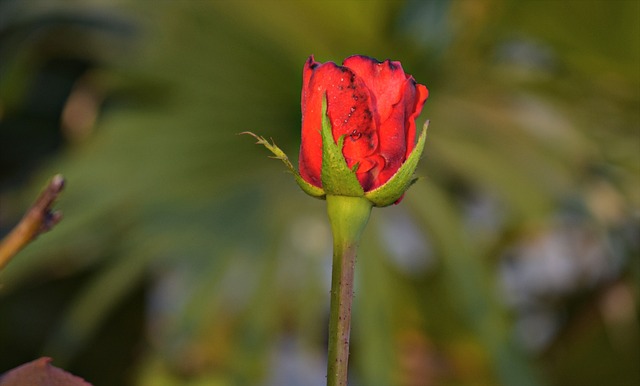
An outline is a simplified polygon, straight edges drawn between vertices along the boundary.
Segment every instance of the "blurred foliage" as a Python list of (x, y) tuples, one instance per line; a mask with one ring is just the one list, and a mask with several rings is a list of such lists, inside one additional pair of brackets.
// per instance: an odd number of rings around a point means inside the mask
[(19, 255), (0, 276), (0, 369), (8, 369), (46, 354), (55, 364), (98, 385), (125, 384), (150, 385), (323, 385), (330, 270), (330, 236), (322, 202), (305, 197), (279, 163), (240, 132), (249, 130), (273, 139), (290, 155), (296, 155), (299, 142), (301, 70), (307, 55), (338, 62), (354, 53), (402, 61), (404, 69), (431, 90), (420, 121), (431, 120), (425, 156), (418, 170), (422, 176), (398, 206), (374, 211), (358, 261), (352, 349), (352, 385), (455, 385), (478, 384), (531, 385), (638, 385), (639, 336), (640, 80), (640, 3), (636, 1), (518, 1), (514, 0), (420, 1), (34, 1), (4, 0), (0, 2), (0, 233), (9, 230), (50, 175), (63, 172), (69, 184), (59, 203), (66, 220)]

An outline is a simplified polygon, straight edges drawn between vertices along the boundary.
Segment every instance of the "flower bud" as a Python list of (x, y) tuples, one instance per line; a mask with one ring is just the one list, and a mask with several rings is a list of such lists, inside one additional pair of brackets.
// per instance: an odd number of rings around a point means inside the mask
[[(392, 185), (384, 188), (407, 162), (416, 146), (416, 120), (428, 95), (427, 87), (416, 83), (412, 76), (405, 74), (400, 63), (388, 60), (383, 62), (364, 56), (350, 56), (339, 66), (332, 62), (318, 63), (311, 56), (307, 61), (303, 71), (302, 108), (302, 137), (299, 161), (300, 176), (309, 184), (322, 189), (328, 194), (341, 195), (369, 195), (375, 206), (386, 206), (400, 199), (410, 184), (415, 166), (408, 172), (408, 177), (400, 181), (396, 178)], [(345, 185), (345, 180), (354, 180), (343, 175), (348, 169), (358, 182), (360, 189)], [(342, 157), (332, 153), (328, 142), (335, 143), (341, 152)], [(344, 159), (346, 167), (336, 164), (338, 159)], [(340, 175), (340, 181), (332, 181), (331, 175)], [(396, 196), (395, 201), (387, 201)]]
[(387, 60), (383, 62), (364, 56), (355, 55), (345, 59), (341, 67), (332, 62), (317, 63), (311, 55), (304, 66), (301, 104), (302, 116), (302, 126), (299, 162), (299, 172), (295, 170), (285, 154), (275, 145), (258, 136), (253, 135), (277, 157), (282, 160), (294, 175), (298, 184), (308, 195), (323, 199), (328, 195), (340, 196), (365, 197), (375, 206), (387, 206), (400, 201), (404, 193), (415, 180), (413, 174), (424, 148), (427, 125), (423, 128), (416, 144), (416, 120), (428, 96), (428, 91), (425, 86), (417, 83), (411, 75), (405, 74), (399, 62)]

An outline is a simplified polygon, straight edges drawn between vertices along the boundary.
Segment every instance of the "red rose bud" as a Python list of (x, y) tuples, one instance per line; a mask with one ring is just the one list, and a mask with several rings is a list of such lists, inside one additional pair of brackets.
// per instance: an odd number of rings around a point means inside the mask
[(425, 145), (427, 124), (426, 123), (416, 143), (416, 120), (428, 95), (427, 87), (416, 83), (412, 76), (405, 74), (399, 62), (389, 60), (382, 62), (363, 56), (350, 56), (339, 66), (332, 62), (317, 63), (312, 56), (306, 62), (303, 73), (302, 104), (302, 138), (298, 172), (282, 150), (262, 137), (249, 132), (243, 133), (252, 135), (286, 165), (303, 191), (314, 197), (324, 199), (328, 195), (366, 198), (373, 206), (387, 206), (400, 201), (404, 193), (415, 180), (413, 175)]
[[(317, 63), (311, 55), (304, 66), (302, 96), (302, 139), (299, 162), (300, 175), (307, 183), (325, 190), (327, 194), (334, 194), (323, 183), (323, 140), (321, 131), (323, 116), (323, 98), (327, 101), (326, 110), (333, 140), (338, 143), (342, 140), (342, 152), (348, 168), (354, 171), (360, 185), (365, 193), (376, 191), (392, 179), (406, 162), (416, 145), (416, 120), (428, 96), (428, 89), (414, 80), (412, 76), (405, 74), (399, 62), (387, 60), (383, 62), (364, 56), (352, 56), (344, 60), (343, 65), (339, 66), (332, 62)], [(414, 166), (407, 181), (394, 189), (405, 188), (394, 201), (400, 198), (411, 183)], [(373, 202), (378, 206), (388, 205), (388, 196), (384, 202)]]

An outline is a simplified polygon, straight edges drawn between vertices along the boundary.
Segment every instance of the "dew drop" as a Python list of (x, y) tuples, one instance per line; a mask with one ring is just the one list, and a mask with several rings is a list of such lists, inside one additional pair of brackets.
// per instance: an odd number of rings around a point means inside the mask
[(352, 140), (355, 141), (361, 138), (362, 134), (362, 133), (355, 129), (349, 135)]

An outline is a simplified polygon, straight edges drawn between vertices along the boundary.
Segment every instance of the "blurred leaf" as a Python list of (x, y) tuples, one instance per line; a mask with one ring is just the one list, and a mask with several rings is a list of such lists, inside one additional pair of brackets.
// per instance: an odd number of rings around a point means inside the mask
[[(0, 81), (0, 132), (25, 133), (32, 126), (51, 134), (26, 106), (46, 102), (63, 108), (68, 94), (51, 92), (33, 79), (54, 75), (37, 71), (48, 58), (69, 64), (80, 53), (104, 98), (90, 136), (81, 142), (67, 141), (54, 155), (36, 163), (38, 172), (20, 178), (20, 188), (0, 192), (1, 222), (22, 211), (44, 177), (62, 171), (69, 185), (59, 204), (66, 217), (53, 233), (42, 236), (2, 273), (3, 298), (19, 293), (35, 282), (81, 278), (82, 288), (69, 302), (63, 317), (51, 322), (46, 351), (72, 363), (98, 332), (107, 331), (106, 318), (140, 286), (145, 288), (148, 345), (141, 350), (135, 376), (140, 384), (259, 384), (273, 379), (302, 384), (320, 383), (328, 296), (330, 242), (323, 203), (304, 196), (279, 162), (271, 160), (240, 132), (251, 131), (276, 140), (286, 154), (296, 154), (299, 141), (299, 90), (304, 59), (314, 53), (319, 61), (337, 61), (353, 53), (402, 60), (403, 68), (431, 90), (420, 123), (430, 119), (430, 133), (417, 174), (427, 177), (410, 189), (402, 203), (418, 239), (429, 247), (431, 261), (420, 269), (403, 269), (393, 256), (399, 241), (389, 243), (370, 227), (358, 264), (352, 379), (368, 383), (413, 379), (404, 375), (427, 371), (437, 384), (460, 384), (475, 381), (521, 385), (538, 383), (538, 369), (554, 382), (570, 383), (581, 378), (580, 369), (599, 359), (599, 342), (579, 346), (591, 355), (563, 357), (552, 344), (530, 351), (516, 337), (516, 325), (521, 315), (540, 305), (564, 314), (580, 314), (574, 296), (597, 296), (611, 278), (626, 272), (638, 256), (635, 213), (640, 203), (638, 131), (640, 124), (640, 51), (637, 1), (533, 2), (480, 0), (461, 2), (314, 1), (154, 2), (86, 2), (74, 8), (63, 3), (9, 2), (22, 31), (34, 31), (49, 16), (73, 32), (79, 25), (97, 33), (70, 39), (44, 27), (46, 39), (60, 44), (17, 45), (22, 34), (0, 34), (0, 47), (10, 47)], [(565, 283), (570, 293), (553, 293), (553, 300), (531, 297), (523, 309), (507, 303), (501, 267), (525, 241), (538, 248), (534, 263), (544, 264), (545, 247), (531, 241), (554, 229), (554, 220), (568, 217), (575, 232), (587, 226), (601, 229), (602, 250), (611, 250), (600, 267), (612, 275), (585, 284)], [(633, 379), (626, 363), (635, 363), (636, 353), (606, 364), (623, 379)], [(579, 326), (568, 321), (554, 325), (551, 340)], [(135, 26), (133, 35), (110, 32), (123, 20)], [(373, 212), (372, 228), (388, 221), (382, 212)], [(47, 129), (60, 128), (59, 115), (45, 120)], [(26, 135), (36, 155), (39, 135)], [(417, 360), (414, 370), (407, 370), (407, 357)], [(552, 370), (562, 361), (569, 373)], [(62, 84), (69, 90), (77, 79), (72, 77)], [(590, 331), (601, 331), (602, 325), (588, 324)], [(3, 341), (11, 332), (1, 331)]]

